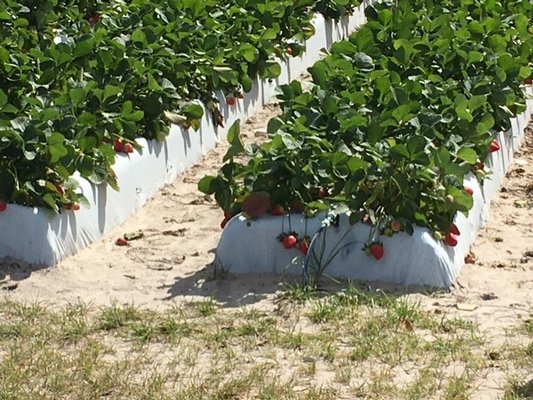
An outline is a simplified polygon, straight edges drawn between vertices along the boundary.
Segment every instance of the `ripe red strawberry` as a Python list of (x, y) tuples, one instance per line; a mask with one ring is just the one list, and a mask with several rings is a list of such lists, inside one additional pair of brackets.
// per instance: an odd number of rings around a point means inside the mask
[(469, 187), (466, 187), (465, 185), (464, 190), (465, 192), (471, 196), (473, 196), (473, 189)]
[(230, 106), (234, 106), (236, 104), (236, 100), (235, 97), (230, 97), (226, 98), (226, 104)]
[(496, 140), (494, 140), (490, 143), (489, 148), (489, 153), (495, 152), (499, 150), (500, 150), (500, 145), (498, 141)]
[(128, 153), (132, 153), (134, 152), (134, 148), (132, 144), (130, 143), (126, 143), (124, 146), (124, 152)]
[(394, 232), (399, 232), (401, 229), (401, 222), (396, 220), (391, 223), (391, 230)]
[(126, 246), (128, 245), (128, 241), (125, 239), (121, 237), (120, 237), (116, 239), (115, 244), (115, 245), (120, 246)]
[(309, 248), (309, 242), (307, 238), (300, 241), (299, 248), (299, 250), (305, 255), (307, 255)]
[(114, 143), (114, 150), (119, 153), (124, 152), (124, 144), (120, 139), (116, 139)]
[(288, 46), (286, 50), (287, 54), (290, 56), (294, 55), (293, 54), (293, 50), (291, 46)]
[(380, 260), (383, 257), (384, 253), (384, 249), (382, 244), (378, 243), (374, 244), (373, 244), (370, 249), (371, 253), (374, 257), (376, 260)]
[(7, 203), (5, 201), (1, 200), (0, 201), (0, 212), (4, 212), (5, 211), (7, 207)]
[(298, 241), (295, 235), (289, 234), (283, 238), (283, 247), (284, 245), (285, 249), (289, 249), (293, 248), (297, 245)]
[(450, 225), (449, 232), (451, 233), (458, 236), (460, 235), (460, 232), (457, 227), (455, 223), (453, 223)]
[(271, 207), (271, 214), (275, 216), (281, 216), (285, 214), (285, 212), (284, 207), (278, 204), (275, 205)]
[(450, 232), (445, 236), (444, 241), (444, 243), (449, 246), (451, 247), (455, 247), (456, 246), (458, 242), (458, 238), (457, 235), (451, 232)]

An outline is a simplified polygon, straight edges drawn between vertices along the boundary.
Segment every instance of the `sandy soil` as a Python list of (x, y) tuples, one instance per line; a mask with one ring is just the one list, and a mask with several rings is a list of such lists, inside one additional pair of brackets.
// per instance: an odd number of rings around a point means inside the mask
[[(53, 306), (81, 301), (88, 304), (130, 303), (149, 308), (165, 308), (172, 302), (190, 301), (194, 298), (212, 297), (225, 307), (236, 307), (249, 304), (266, 309), (275, 308), (274, 299), (282, 287), (277, 276), (246, 276), (212, 279), (212, 263), (216, 246), (221, 234), (220, 223), (223, 216), (213, 200), (197, 191), (197, 182), (203, 175), (216, 173), (227, 147), (225, 142), (221, 144), (172, 185), (166, 187), (125, 223), (93, 245), (54, 268), (37, 270), (15, 263), (4, 263), (2, 270), (17, 285), (4, 285), (6, 295), (12, 299), (32, 302), (36, 301)], [(501, 192), (492, 204), (489, 223), (480, 233), (472, 250), (474, 263), (466, 264), (455, 286), (450, 291), (430, 292), (412, 291), (408, 292), (401, 288), (386, 289), (404, 293), (429, 311), (446, 315), (455, 314), (475, 321), (495, 346), (505, 337), (504, 333), (532, 316), (533, 299), (533, 130), (531, 128), (508, 173)], [(264, 136), (268, 119), (279, 112), (274, 105), (261, 111), (242, 128), (245, 140), (260, 140)], [(129, 247), (119, 247), (114, 244), (116, 237), (141, 230), (145, 237), (130, 242)], [(497, 386), (498, 374), (496, 369), (493, 375), (486, 376), (478, 398), (491, 398), (492, 382)]]

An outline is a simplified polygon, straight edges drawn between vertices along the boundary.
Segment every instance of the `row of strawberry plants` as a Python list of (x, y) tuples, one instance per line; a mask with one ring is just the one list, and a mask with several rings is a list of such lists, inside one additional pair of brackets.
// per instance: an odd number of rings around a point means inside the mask
[(280, 98), (283, 114), (269, 122), (270, 141), (245, 149), (238, 135), (238, 126), (234, 126), (229, 137), (232, 144), (225, 158), (226, 163), (218, 175), (203, 178), (199, 185), (201, 191), (215, 195), (218, 203), (225, 212), (225, 218), (242, 211), (254, 218), (266, 213), (304, 212), (308, 216), (326, 210), (350, 211), (350, 223), (365, 221), (374, 226), (364, 248), (378, 259), (384, 254), (379, 235), (390, 236), (400, 231), (412, 232), (415, 225), (430, 228), (437, 239), (442, 239), (450, 246), (456, 246), (460, 234), (453, 222), (458, 211), (467, 215), (473, 204), (472, 189), (463, 186), (464, 176), (473, 172), (481, 181), (488, 172), (483, 163), (489, 153), (500, 149), (495, 134), (510, 127), (510, 118), (525, 110), (525, 95), (520, 84), (531, 78), (533, 41), (530, 23), (533, 11), (529, 1), (431, 0), (385, 0), (366, 8), (367, 24), (347, 40), (334, 44), (330, 54), (310, 68), (313, 86), (306, 92), (297, 81), (281, 88)]
[(220, 0), (151, 1), (71, 0), (61, 2), (57, 0), (5, 0), (0, 11), (0, 182), (0, 200), (34, 206), (45, 205), (57, 211), (83, 200), (71, 176), (77, 172), (95, 184), (106, 183), (118, 189), (112, 166), (117, 152), (133, 152), (136, 136), (164, 140), (171, 122), (178, 123), (185, 129), (198, 127), (204, 110), (195, 100), (203, 102), (211, 112), (215, 125), (223, 124), (216, 93), (221, 91), (227, 95), (229, 105), (244, 92), (251, 90), (254, 78), (273, 79), (282, 71), (278, 60), (288, 55), (297, 56), (303, 51), (303, 42), (315, 32), (311, 21), (315, 11), (336, 18), (355, 7), (357, 0), (314, 1)]

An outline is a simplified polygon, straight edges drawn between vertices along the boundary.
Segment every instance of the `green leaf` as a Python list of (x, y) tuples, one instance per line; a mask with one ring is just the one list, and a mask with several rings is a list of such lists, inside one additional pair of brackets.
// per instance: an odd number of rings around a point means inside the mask
[(191, 120), (198, 120), (202, 118), (204, 114), (204, 110), (202, 106), (192, 103), (190, 103), (185, 105), (180, 108), (180, 113), (186, 116)]
[(217, 190), (218, 177), (214, 176), (205, 176), (199, 181), (198, 186), (198, 190), (203, 193), (208, 194), (212, 194), (216, 192)]
[(426, 144), (426, 139), (422, 136), (413, 136), (408, 139), (407, 144), (407, 148), (411, 156), (415, 155), (424, 151)]
[(403, 104), (393, 110), (392, 114), (395, 119), (399, 122), (404, 122), (409, 115), (410, 111), (410, 106), (405, 104)]
[(155, 92), (159, 92), (162, 91), (162, 88), (152, 74), (148, 74), (148, 87), (151, 91)]
[(58, 207), (54, 198), (52, 194), (48, 193), (47, 193), (42, 197), (42, 201), (47, 205), (53, 210), (58, 210)]
[(81, 125), (91, 126), (95, 126), (97, 122), (96, 116), (92, 113), (84, 112), (78, 118), (78, 123)]
[(73, 54), (74, 58), (78, 58), (83, 57), (88, 55), (92, 52), (94, 47), (94, 43), (92, 39), (88, 38), (87, 38), (83, 40), (77, 41), (73, 51)]
[(270, 119), (267, 125), (267, 131), (269, 134), (273, 134), (277, 132), (284, 124), (283, 120), (282, 120), (279, 118), (275, 117)]
[(228, 130), (227, 138), (230, 146), (223, 159), (225, 161), (232, 160), (234, 156), (244, 153), (244, 146), (240, 137), (240, 121), (238, 118)]
[(8, 102), (8, 98), (4, 91), (0, 89), (0, 111)]
[(251, 63), (252, 62), (253, 62), (258, 58), (259, 54), (259, 50), (254, 46), (250, 44), (246, 43), (243, 43), (239, 48), (239, 52), (242, 57), (247, 61)]
[(278, 31), (280, 31), (273, 28), (267, 28), (263, 33), (261, 36), (262, 41), (263, 40), (270, 41), (277, 39)]
[(208, 35), (204, 38), (203, 47), (206, 51), (212, 50), (217, 48), (219, 44), (219, 40), (217, 36), (212, 34), (211, 34), (209, 35)]
[(528, 66), (523, 66), (521, 67), (520, 68), (519, 75), (520, 79), (525, 79), (530, 78), (533, 74), (532, 69)]
[(106, 85), (104, 89), (103, 96), (103, 100), (105, 101), (115, 96), (119, 95), (122, 91), (122, 89), (116, 86), (112, 85)]
[(280, 76), (281, 72), (281, 67), (279, 63), (272, 61), (270, 61), (265, 64), (265, 74), (264, 78), (273, 79), (274, 79)]
[(477, 153), (472, 148), (462, 147), (457, 153), (457, 158), (461, 160), (465, 161), (470, 164), (475, 164), (477, 160)]
[(146, 97), (143, 102), (143, 110), (148, 114), (153, 115), (157, 115), (162, 113), (163, 109), (163, 103), (162, 98), (158, 95), (154, 93), (152, 93)]
[(80, 88), (75, 88), (70, 91), (70, 97), (72, 102), (74, 106), (78, 106), (84, 101), (86, 97), (86, 93), (84, 89)]
[(468, 61), (466, 61), (470, 64), (472, 64), (483, 61), (483, 54), (477, 51), (470, 51), (468, 54)]
[(136, 29), (132, 34), (131, 39), (134, 42), (140, 43), (142, 44), (146, 43), (146, 36), (144, 32), (140, 29)]
[(253, 86), (253, 80), (248, 76), (246, 75), (241, 78), (241, 83), (244, 91), (248, 93), (249, 92), (252, 90)]
[(372, 58), (366, 54), (361, 52), (357, 53), (353, 56), (353, 62), (356, 67), (364, 71), (371, 71), (375, 68)]
[(404, 157), (408, 159), (410, 158), (410, 155), (409, 150), (408, 150), (406, 145), (402, 144), (397, 144), (391, 148), (391, 152)]
[(144, 112), (140, 110), (138, 110), (130, 113), (124, 116), (123, 115), (124, 120), (129, 121), (139, 122), (140, 121), (144, 118)]

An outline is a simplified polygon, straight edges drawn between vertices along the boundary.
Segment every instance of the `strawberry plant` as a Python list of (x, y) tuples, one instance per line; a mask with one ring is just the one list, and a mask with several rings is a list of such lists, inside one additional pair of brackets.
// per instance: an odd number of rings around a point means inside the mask
[[(172, 122), (186, 128), (198, 129), (204, 110), (200, 103), (205, 103), (217, 126), (224, 124), (216, 96), (220, 91), (234, 99), (251, 90), (254, 78), (275, 79), (281, 70), (278, 60), (290, 44), (295, 56), (301, 51), (303, 41), (313, 34), (312, 18), (315, 1), (304, 0), (290, 1), (243, 0), (224, 2), (213, 0), (111, 2), (104, 0), (43, 0), (4, 0), (0, 12), (0, 180), (0, 198), (23, 205), (44, 206), (59, 211), (67, 204), (85, 201), (70, 177), (77, 173), (95, 184), (107, 184), (118, 190), (112, 166), (117, 152), (132, 153), (136, 136), (163, 141)], [(63, 192), (56, 190), (58, 184), (65, 188)]]
[[(452, 247), (458, 244), (459, 234), (452, 222), (459, 211), (467, 215), (473, 204), (472, 192), (463, 187), (464, 177), (473, 170), (481, 181), (486, 176), (481, 162), (500, 145), (494, 141), (497, 132), (510, 128), (510, 118), (525, 110), (525, 95), (521, 86), (523, 79), (531, 76), (533, 40), (527, 24), (533, 10), (527, 1), (491, 2), (474, 1), (468, 2), (420, 0), (379, 1), (366, 9), (368, 23), (345, 41), (334, 43), (330, 54), (309, 69), (313, 85), (307, 92), (296, 81), (282, 87), (279, 97), (284, 114), (268, 122), (269, 142), (245, 150), (238, 136), (238, 126), (233, 126), (229, 137), (231, 147), (225, 157), (226, 164), (218, 175), (205, 177), (198, 186), (201, 191), (214, 194), (220, 206), (238, 212), (247, 200), (258, 193), (269, 194), (271, 201), (293, 212), (302, 211), (308, 216), (340, 206), (347, 210), (352, 224), (364, 219), (373, 226), (365, 247), (377, 260), (385, 254), (378, 235), (391, 235), (402, 230), (411, 234), (415, 225), (432, 229), (435, 238)], [(246, 155), (246, 163), (236, 161), (235, 155)]]

